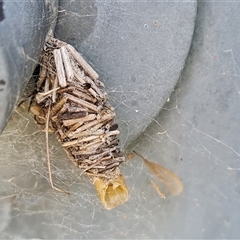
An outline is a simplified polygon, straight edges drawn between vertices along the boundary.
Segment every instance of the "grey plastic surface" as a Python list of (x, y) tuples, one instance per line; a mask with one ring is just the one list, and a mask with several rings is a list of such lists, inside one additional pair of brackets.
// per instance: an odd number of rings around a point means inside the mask
[(196, 24), (191, 50), (179, 83), (176, 89), (154, 123), (150, 125), (137, 144), (137, 150), (150, 160), (157, 161), (172, 170), (182, 177), (185, 187), (184, 192), (176, 199), (170, 198), (165, 202), (159, 198), (156, 192), (146, 189), (151, 178), (142, 174), (139, 180), (140, 193), (145, 190), (145, 194), (151, 201), (142, 201), (140, 208), (154, 211), (151, 217), (144, 216), (144, 223), (150, 227), (154, 233), (149, 234), (150, 238), (187, 239), (239, 239), (240, 233), (239, 223), (240, 219), (239, 211), (240, 207), (240, 126), (239, 122), (240, 116), (240, 58), (239, 31), (240, 19), (239, 13), (240, 7), (240, 2), (230, 3), (213, 3), (205, 2), (198, 5)]
[(114, 1), (110, 0), (106, 1), (68, 1), (62, 0), (59, 7), (60, 11), (55, 33), (56, 37), (69, 43), (76, 47), (94, 67), (100, 75), (101, 80), (104, 82), (110, 97), (111, 103), (116, 109), (117, 116), (117, 120), (120, 126), (122, 143), (126, 148), (147, 127), (160, 110), (170, 95), (174, 88), (183, 68), (190, 48), (194, 27), (196, 12), (196, 1), (186, 3), (178, 2), (174, 2), (165, 3), (157, 1), (142, 2), (134, 1)]
[(31, 1), (28, 0), (24, 1), (1, 1), (0, 8), (0, 113), (0, 133), (1, 133), (10, 117), (19, 99), (33, 72), (33, 71), (39, 60), (40, 53), (45, 41), (46, 35), (50, 29), (55, 26), (57, 14), (57, 0), (49, 1)]
[(180, 176), (184, 184), (184, 191), (179, 197), (173, 197), (166, 193), (166, 200), (161, 199), (151, 184), (150, 179), (160, 184), (137, 157), (121, 166), (131, 193), (129, 202), (111, 211), (104, 210), (98, 200), (95, 192), (86, 177), (79, 177), (79, 171), (73, 166), (57, 143), (54, 134), (50, 138), (54, 182), (63, 188), (71, 190), (71, 196), (64, 196), (49, 188), (45, 155), (45, 135), (37, 130), (35, 124), (23, 106), (17, 110), (0, 139), (1, 144), (0, 167), (1, 174), (0, 211), (0, 238), (85, 238), (152, 239), (156, 238), (179, 239), (238, 239), (240, 235), (239, 223), (240, 193), (239, 177), (240, 165), (240, 127), (239, 74), (240, 58), (239, 31), (240, 20), (239, 13), (240, 3), (213, 3), (205, 2), (198, 5), (196, 26), (191, 51), (177, 87), (157, 118), (132, 146), (150, 160), (160, 163)]

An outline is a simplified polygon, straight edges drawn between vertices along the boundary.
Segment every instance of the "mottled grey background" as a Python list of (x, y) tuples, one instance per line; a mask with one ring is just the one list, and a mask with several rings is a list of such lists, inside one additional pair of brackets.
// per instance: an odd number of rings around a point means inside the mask
[[(52, 190), (49, 186), (46, 162), (45, 137), (29, 115), (25, 104), (17, 110), (0, 138), (0, 179), (1, 183), (0, 194), (0, 238), (64, 238), (73, 239), (86, 238), (151, 239), (155, 238), (178, 239), (237, 239), (240, 234), (239, 226), (240, 216), (238, 212), (240, 206), (239, 173), (240, 169), (239, 120), (240, 98), (239, 71), (240, 61), (239, 28), (240, 20), (239, 15), (240, 3), (204, 2), (198, 4), (196, 24), (191, 50), (177, 86), (160, 113), (153, 122), (131, 146), (150, 160), (157, 162), (178, 174), (184, 183), (184, 191), (178, 197), (172, 197), (137, 157), (125, 163), (121, 167), (131, 194), (128, 202), (111, 211), (104, 210), (99, 202), (95, 191), (86, 177), (80, 175), (79, 170), (74, 167), (58, 144), (54, 135), (50, 135), (50, 155), (53, 166), (53, 181), (60, 187), (71, 191), (71, 196), (66, 196)], [(166, 199), (161, 199), (151, 184), (151, 180), (155, 181), (166, 194)], [(121, 93), (123, 94), (129, 89), (123, 89)], [(132, 115), (139, 114), (132, 111)], [(83, 36), (83, 42), (87, 40)]]

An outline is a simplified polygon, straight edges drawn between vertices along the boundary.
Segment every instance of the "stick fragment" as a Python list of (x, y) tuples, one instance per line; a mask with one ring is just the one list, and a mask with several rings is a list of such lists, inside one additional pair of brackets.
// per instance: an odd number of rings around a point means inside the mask
[(52, 102), (55, 103), (56, 101), (56, 96), (57, 90), (60, 88), (57, 88), (58, 84), (58, 78), (59, 77), (55, 76), (53, 87), (52, 98)]
[(63, 46), (60, 48), (62, 59), (64, 64), (66, 76), (67, 76), (67, 80), (70, 82), (72, 82), (73, 78), (74, 78), (74, 74), (73, 69), (72, 69), (70, 60), (68, 52), (65, 46)]
[(81, 53), (78, 53), (74, 47), (68, 44), (67, 43), (67, 48), (73, 57), (83, 68), (89, 75), (93, 80), (97, 80), (99, 77), (99, 76), (95, 70), (90, 66), (80, 54)]
[(92, 110), (97, 113), (98, 111), (99, 113), (99, 110), (95, 105), (83, 100), (76, 97), (72, 95), (66, 93), (63, 95), (67, 97), (66, 98), (77, 104), (81, 105), (82, 106), (90, 109), (91, 110)]
[(85, 122), (93, 120), (96, 118), (96, 114), (91, 114), (87, 115), (88, 116), (73, 119), (63, 120), (63, 125), (66, 126), (70, 126), (76, 123), (78, 123), (82, 125)]
[(61, 53), (60, 49), (54, 49), (53, 52), (55, 62), (56, 66), (57, 73), (59, 84), (61, 87), (65, 87), (67, 86), (65, 74), (62, 60)]

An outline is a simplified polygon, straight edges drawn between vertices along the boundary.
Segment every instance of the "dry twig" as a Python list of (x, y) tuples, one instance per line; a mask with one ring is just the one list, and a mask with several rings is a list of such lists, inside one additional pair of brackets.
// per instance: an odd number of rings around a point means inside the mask
[(48, 166), (49, 178), (50, 184), (52, 188), (58, 191), (69, 195), (70, 193), (64, 190), (62, 190), (54, 186), (52, 179), (51, 165), (50, 162), (49, 145), (48, 143), (49, 143), (48, 133), (49, 127), (49, 122), (50, 110), (51, 104), (49, 104), (48, 112), (47, 113), (45, 129), (46, 143), (46, 153)]

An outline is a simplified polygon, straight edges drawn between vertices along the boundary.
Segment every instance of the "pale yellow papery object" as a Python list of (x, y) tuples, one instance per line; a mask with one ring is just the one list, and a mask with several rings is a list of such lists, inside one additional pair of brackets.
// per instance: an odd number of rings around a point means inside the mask
[(117, 178), (113, 180), (111, 180), (107, 182), (99, 178), (95, 178), (94, 181), (94, 185), (96, 189), (99, 196), (101, 202), (105, 208), (109, 210), (114, 208), (119, 205), (122, 204), (128, 200), (129, 196), (129, 192), (126, 185), (123, 177), (120, 173)]

